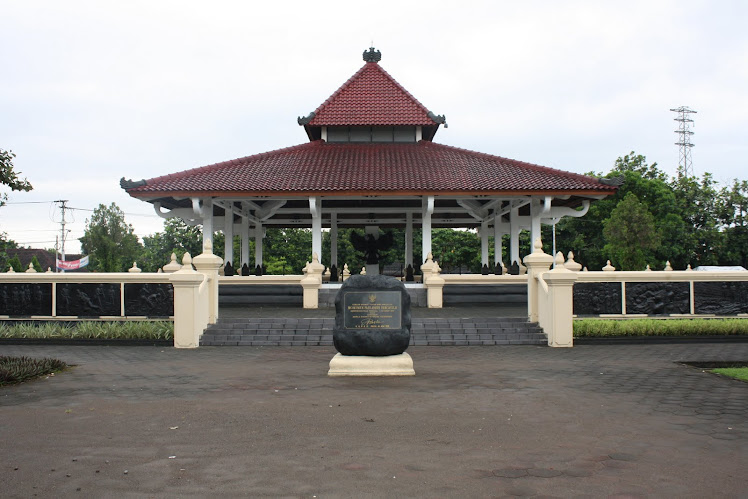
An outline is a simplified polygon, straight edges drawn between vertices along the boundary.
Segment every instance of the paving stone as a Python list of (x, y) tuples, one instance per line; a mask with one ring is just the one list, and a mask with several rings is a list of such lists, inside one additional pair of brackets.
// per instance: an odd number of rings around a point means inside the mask
[(560, 476), (563, 474), (561, 471), (548, 469), (542, 469), (535, 468), (527, 470), (528, 475), (536, 477), (545, 478), (551, 478)]
[(528, 469), (509, 469), (497, 469), (492, 471), (492, 474), (497, 477), (506, 478), (519, 478), (528, 476)]

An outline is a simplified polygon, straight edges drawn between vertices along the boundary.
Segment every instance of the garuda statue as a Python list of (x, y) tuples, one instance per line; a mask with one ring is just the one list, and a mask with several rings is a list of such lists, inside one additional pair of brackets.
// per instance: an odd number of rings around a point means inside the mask
[(372, 234), (361, 235), (356, 232), (351, 232), (350, 239), (353, 247), (359, 252), (364, 254), (367, 264), (377, 264), (379, 261), (380, 252), (385, 251), (392, 247), (394, 240), (392, 232), (386, 232), (377, 239)]

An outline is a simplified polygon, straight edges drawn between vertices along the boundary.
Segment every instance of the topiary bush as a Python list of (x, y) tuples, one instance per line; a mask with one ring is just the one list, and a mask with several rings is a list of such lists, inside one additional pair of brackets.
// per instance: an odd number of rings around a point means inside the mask
[(66, 363), (60, 360), (51, 358), (38, 358), (20, 357), (0, 356), (0, 385), (7, 385), (19, 383), (41, 376), (61, 371), (68, 367)]

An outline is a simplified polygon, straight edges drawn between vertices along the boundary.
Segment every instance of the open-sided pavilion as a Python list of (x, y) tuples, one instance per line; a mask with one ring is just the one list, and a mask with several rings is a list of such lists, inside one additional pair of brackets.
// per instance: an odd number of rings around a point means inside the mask
[[(337, 228), (364, 227), (376, 237), (381, 227), (405, 228), (405, 265), (413, 264), (413, 228), (422, 228), (421, 263), (431, 251), (431, 229), (437, 227), (478, 229), (481, 239), (482, 264), (489, 265), (489, 236), (494, 235), (494, 263), (503, 265), (502, 235), (509, 234), (508, 261), (520, 263), (519, 233), (529, 229), (532, 242), (540, 236), (541, 225), (554, 223), (563, 217), (581, 217), (587, 212), (591, 201), (616, 193), (616, 186), (609, 181), (446, 145), (432, 141), (441, 125), (447, 126), (445, 117), (431, 112), (389, 75), (379, 64), (381, 53), (371, 48), (363, 56), (365, 64), (316, 110), (297, 120), (309, 137), (306, 143), (140, 181), (122, 180), (121, 185), (131, 196), (152, 203), (157, 214), (165, 218), (178, 217), (190, 224), (202, 224), (204, 240), (212, 240), (214, 231), (223, 231), (228, 241), (240, 234), (241, 252), (236, 263), (231, 243), (226, 245), (224, 260), (237, 267), (263, 265), (263, 236), (265, 227), (312, 229), (312, 254), (322, 255), (322, 228), (331, 230), (331, 261), (320, 263), (337, 266)], [(255, 240), (254, 262), (250, 262), (250, 236)]]

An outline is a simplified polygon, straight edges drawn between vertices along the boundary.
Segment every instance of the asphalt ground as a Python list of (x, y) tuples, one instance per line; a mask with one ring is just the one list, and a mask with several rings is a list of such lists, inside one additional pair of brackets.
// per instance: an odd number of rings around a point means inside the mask
[(748, 383), (716, 376), (680, 362), (748, 361), (748, 344), (702, 344), (586, 346), (563, 349), (543, 347), (410, 347), (417, 376), (401, 378), (330, 378), (325, 373), (335, 350), (327, 347), (206, 347), (190, 351), (164, 347), (45, 346), (2, 346), (2, 355), (54, 356), (75, 366), (61, 374), (0, 389), (0, 497), (453, 497), (748, 497)]

